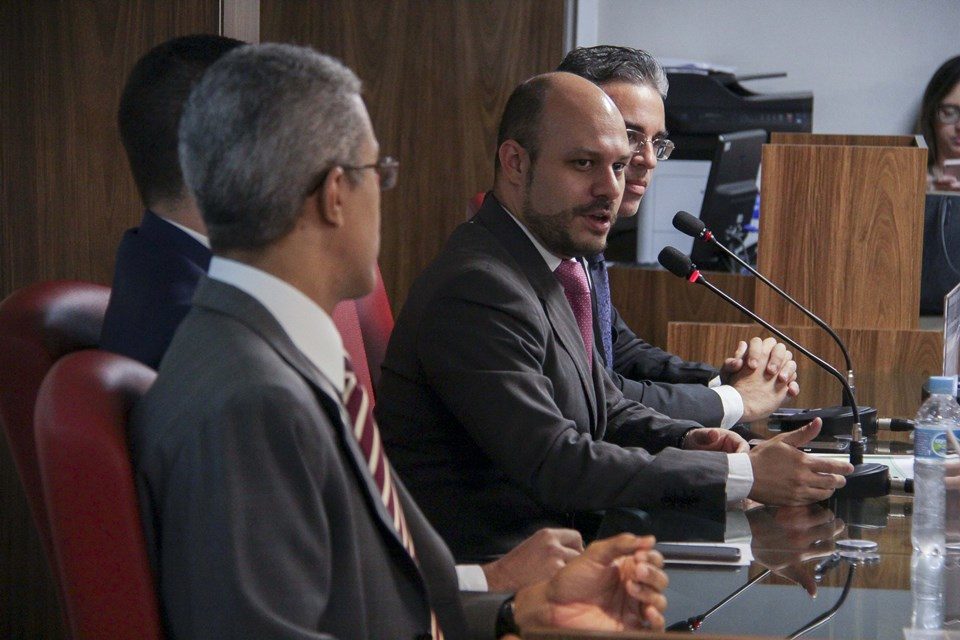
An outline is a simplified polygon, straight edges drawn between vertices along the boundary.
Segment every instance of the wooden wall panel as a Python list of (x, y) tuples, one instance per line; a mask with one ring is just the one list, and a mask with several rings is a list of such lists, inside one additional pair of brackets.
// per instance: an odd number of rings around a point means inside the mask
[(138, 1), (104, 0), (79, 2), (50, 0), (42, 2), (5, 2), (0, 5), (0, 41), (4, 42), (0, 65), (0, 171), (3, 177), (0, 205), (0, 292), (3, 296), (28, 283), (52, 278), (75, 278), (110, 284), (115, 247), (123, 230), (140, 220), (140, 204), (117, 133), (115, 114), (123, 83), (134, 62), (149, 48), (174, 35), (198, 32), (217, 32), (219, 25), (218, 0), (190, 0)]
[[(75, 278), (110, 284), (115, 250), (122, 231), (140, 221), (141, 207), (118, 136), (115, 116), (121, 88), (134, 62), (151, 47), (175, 35), (204, 32), (217, 33), (219, 26), (219, 0), (45, 0), (38, 2), (0, 2), (0, 222), (0, 297), (34, 281), (58, 278)], [(62, 638), (57, 600), (19, 481), (5, 442), (0, 442), (0, 638)]]
[[(838, 329), (837, 333), (847, 346), (856, 369), (857, 403), (877, 407), (880, 417), (913, 417), (920, 403), (920, 390), (929, 375), (938, 375), (942, 368), (942, 333), (937, 331)], [(685, 358), (717, 362), (726, 357), (729, 346), (746, 336), (766, 337), (770, 334), (755, 324), (677, 323), (669, 324), (667, 345), (669, 350)], [(839, 382), (808, 359), (795, 352), (801, 393), (794, 405), (806, 407), (828, 406), (842, 403)], [(816, 327), (782, 327), (783, 331), (843, 373), (843, 360), (839, 349), (825, 333)]]
[(348, 0), (306, 3), (293, 0), (272, 0), (261, 5), (261, 40), (307, 44), (343, 60), (364, 82), (366, 100), (383, 153), (397, 156), (402, 163), (398, 188), (384, 194), (380, 264), (394, 311), (398, 311), (414, 278), (438, 252), (453, 229), (465, 219), (468, 198), (492, 185), (496, 130), (504, 103), (518, 81), (555, 67), (563, 56), (564, 0), (492, 0), (481, 2), (462, 0), (400, 0), (393, 2), (363, 2)]
[[(777, 283), (834, 327), (917, 329), (925, 183), (926, 150), (917, 147), (895, 146), (843, 146), (820, 144), (821, 136), (815, 145), (766, 145), (763, 151), (761, 201), (763, 223), (759, 241), (758, 266), (760, 273), (775, 274)], [(774, 324), (805, 325), (812, 323), (765, 287), (756, 291), (756, 311)]]
[[(611, 296), (614, 306), (634, 333), (653, 345), (663, 348), (667, 346), (668, 322), (743, 322), (745, 316), (701, 286), (690, 285), (664, 270), (622, 265), (609, 268)], [(734, 274), (710, 273), (706, 276), (713, 283), (752, 309), (754, 297), (754, 279)], [(721, 363), (722, 359), (708, 361), (714, 364)], [(706, 357), (698, 356), (691, 359), (702, 360)]]

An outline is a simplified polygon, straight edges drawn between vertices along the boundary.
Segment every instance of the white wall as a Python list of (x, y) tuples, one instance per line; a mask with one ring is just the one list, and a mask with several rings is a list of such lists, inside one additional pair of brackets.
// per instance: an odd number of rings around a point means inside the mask
[(659, 58), (688, 58), (736, 67), (739, 74), (786, 71), (787, 78), (747, 82), (748, 89), (760, 92), (810, 90), (814, 95), (814, 132), (890, 134), (913, 133), (923, 89), (935, 69), (947, 58), (960, 54), (960, 0), (579, 0), (577, 22), (583, 29), (576, 36), (577, 45), (616, 44), (644, 48)]

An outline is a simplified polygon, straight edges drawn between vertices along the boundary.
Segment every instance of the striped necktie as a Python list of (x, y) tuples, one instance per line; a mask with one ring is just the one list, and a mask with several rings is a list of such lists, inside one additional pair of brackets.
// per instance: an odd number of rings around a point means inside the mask
[[(372, 476), (380, 493), (380, 496), (406, 551), (416, 563), (416, 553), (413, 540), (408, 528), (395, 484), (392, 477), (393, 474), (383, 450), (380, 435), (372, 413), (368, 395), (363, 385), (359, 383), (348, 358), (345, 358), (345, 385), (343, 395), (343, 402), (352, 423), (352, 431), (358, 442), (367, 463), (368, 470)], [(430, 614), (431, 634), (434, 640), (443, 640), (443, 635), (436, 616), (431, 607)]]

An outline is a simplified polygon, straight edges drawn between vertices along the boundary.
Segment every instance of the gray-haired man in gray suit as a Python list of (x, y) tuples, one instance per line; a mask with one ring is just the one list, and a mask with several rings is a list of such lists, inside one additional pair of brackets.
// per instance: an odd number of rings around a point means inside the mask
[(488, 638), (543, 624), (609, 629), (663, 625), (665, 575), (651, 539), (625, 535), (593, 545), (549, 580), (517, 592), (514, 600), (503, 594), (460, 594), (450, 553), (418, 509), (384, 457), (362, 388), (357, 386), (330, 315), (337, 302), (371, 290), (379, 244), (380, 189), (396, 179), (397, 163), (377, 159), (378, 148), (355, 75), (338, 62), (307, 49), (283, 45), (239, 47), (212, 66), (191, 94), (180, 125), (180, 154), (185, 178), (202, 211), (214, 255), (191, 310), (174, 337), (154, 385), (132, 416), (130, 439), (150, 557), (155, 570), (166, 632), (170, 638), (218, 637), (285, 638)]

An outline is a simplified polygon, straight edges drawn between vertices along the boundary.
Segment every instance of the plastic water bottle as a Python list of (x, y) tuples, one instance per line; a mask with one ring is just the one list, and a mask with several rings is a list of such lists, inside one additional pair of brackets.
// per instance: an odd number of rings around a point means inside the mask
[(915, 629), (933, 630), (942, 628), (944, 624), (944, 556), (938, 554), (934, 555), (928, 555), (914, 551), (911, 562), (911, 590), (913, 598), (913, 606), (911, 626)]
[(960, 423), (960, 408), (955, 399), (957, 384), (957, 376), (932, 376), (928, 383), (929, 397), (919, 409), (916, 418), (914, 446), (914, 496), (912, 542), (914, 550), (927, 555), (943, 555), (945, 543), (945, 463), (951, 449), (946, 433), (948, 429), (956, 434)]

